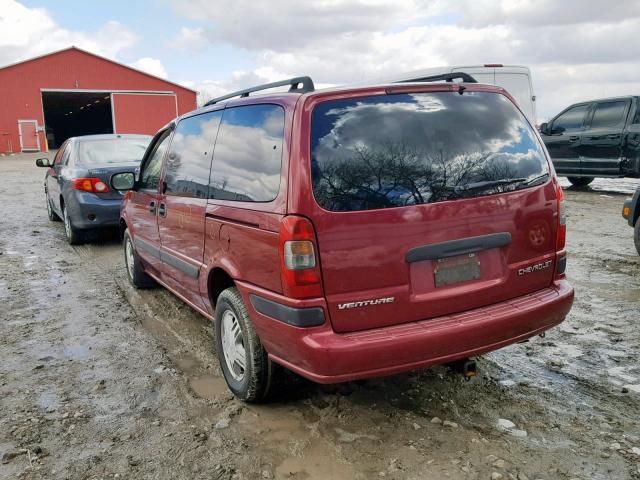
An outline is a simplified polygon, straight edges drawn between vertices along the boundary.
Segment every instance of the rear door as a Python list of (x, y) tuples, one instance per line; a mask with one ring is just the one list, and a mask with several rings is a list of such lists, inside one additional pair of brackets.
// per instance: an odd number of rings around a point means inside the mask
[(537, 136), (525, 118), (505, 96), (495, 93), (466, 91), (462, 96), (456, 90), (381, 95), (324, 101), (313, 106), (309, 151), (313, 199), (310, 207), (300, 202), (301, 213), (312, 219), (317, 235), (324, 291), (335, 331), (346, 332), (434, 318), (492, 304), (545, 288), (552, 280), (555, 255), (556, 210), (555, 186), (549, 175), (549, 165)]
[[(635, 105), (629, 115), (633, 115), (632, 119), (628, 122), (623, 134), (623, 155), (626, 161), (624, 172), (626, 176), (636, 177), (640, 176), (640, 97), (635, 97), (633, 102)], [(633, 111), (635, 108), (635, 114)]]
[(581, 136), (581, 144), (579, 148), (581, 155), (581, 173), (586, 175), (601, 176), (620, 176), (622, 172), (622, 136), (631, 105), (631, 99), (621, 99), (596, 102), (588, 124)]
[(161, 272), (160, 239), (157, 220), (158, 214), (160, 176), (163, 162), (170, 140), (172, 129), (169, 128), (158, 133), (145, 153), (136, 187), (127, 203), (127, 217), (133, 236), (136, 252), (148, 266), (152, 267), (152, 273), (158, 276)]
[(61, 162), (66, 152), (66, 160), (69, 156), (69, 150), (68, 146), (70, 142), (66, 140), (54, 157), (53, 166), (48, 170), (48, 174), (46, 178), (47, 186), (47, 191), (55, 211), (61, 213), (60, 197), (61, 193), (60, 177), (62, 166)]
[(208, 195), (211, 164), (215, 142), (223, 110), (218, 110), (182, 119), (177, 125), (163, 171), (162, 192), (158, 213), (159, 217), (158, 221), (161, 244), (161, 254), (163, 266), (162, 279), (197, 307), (204, 308), (199, 289), (199, 276), (203, 261), (205, 222), (205, 215)]
[(549, 133), (543, 136), (544, 142), (558, 174), (569, 176), (581, 173), (580, 154), (579, 150), (582, 134), (587, 117), (591, 107), (590, 102), (572, 106), (563, 112), (550, 122), (548, 129)]

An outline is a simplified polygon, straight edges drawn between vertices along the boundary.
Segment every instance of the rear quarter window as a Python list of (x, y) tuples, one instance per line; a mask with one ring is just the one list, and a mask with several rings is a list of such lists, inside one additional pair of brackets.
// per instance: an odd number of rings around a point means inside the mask
[(279, 190), (282, 155), (284, 139), (284, 109), (277, 105), (250, 105), (225, 109), (215, 146), (209, 192), (209, 197), (213, 199), (254, 202), (267, 202), (276, 199)]
[(389, 208), (438, 202), (506, 192), (542, 183), (549, 177), (549, 167), (541, 146), (531, 126), (512, 102), (502, 95), (488, 92), (436, 92), (428, 93), (386, 95), (322, 102), (312, 112), (311, 145), (311, 172), (314, 197), (322, 208), (334, 211), (347, 211)]

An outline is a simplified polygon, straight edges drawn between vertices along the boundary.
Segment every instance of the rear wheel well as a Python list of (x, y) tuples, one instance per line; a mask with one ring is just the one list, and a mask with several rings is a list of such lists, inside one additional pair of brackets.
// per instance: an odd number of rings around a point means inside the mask
[(209, 297), (213, 307), (215, 308), (216, 303), (220, 293), (226, 289), (235, 286), (235, 282), (227, 272), (221, 268), (216, 267), (209, 273), (208, 286)]
[(120, 218), (119, 223), (119, 237), (122, 242), (124, 239), (124, 233), (125, 231), (128, 227), (124, 219), (122, 218)]

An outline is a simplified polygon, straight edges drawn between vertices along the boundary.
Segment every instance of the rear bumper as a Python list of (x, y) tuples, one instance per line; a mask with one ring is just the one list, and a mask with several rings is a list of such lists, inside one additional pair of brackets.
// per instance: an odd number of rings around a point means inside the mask
[(98, 197), (93, 193), (78, 191), (73, 191), (71, 199), (67, 199), (70, 217), (73, 223), (74, 227), (81, 229), (87, 229), (105, 227), (111, 227), (119, 225), (121, 199), (103, 199)]
[(560, 280), (551, 287), (528, 295), (489, 306), (453, 315), (389, 327), (343, 334), (335, 333), (328, 321), (319, 327), (300, 328), (257, 312), (248, 297), (252, 294), (295, 308), (323, 308), (326, 319), (328, 314), (323, 300), (295, 301), (242, 282), (238, 285), (257, 332), (272, 360), (309, 379), (319, 383), (335, 383), (389, 375), (482, 354), (534, 336), (562, 322), (570, 310), (573, 302), (574, 290), (566, 280)]

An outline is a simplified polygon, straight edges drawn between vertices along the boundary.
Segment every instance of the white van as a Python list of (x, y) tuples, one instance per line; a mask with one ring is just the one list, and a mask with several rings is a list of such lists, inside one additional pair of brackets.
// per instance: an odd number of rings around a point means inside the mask
[(361, 82), (362, 84), (379, 83), (395, 83), (441, 74), (460, 72), (468, 73), (480, 83), (496, 85), (502, 87), (512, 95), (532, 124), (536, 125), (536, 97), (533, 90), (530, 69), (525, 66), (519, 66), (496, 64), (487, 64), (483, 65), (466, 65), (439, 67), (413, 71), (370, 81)]

